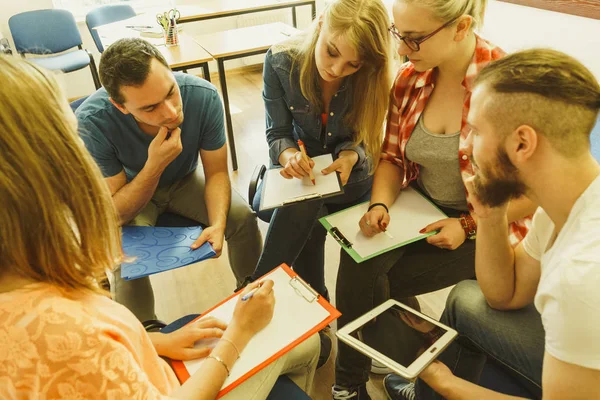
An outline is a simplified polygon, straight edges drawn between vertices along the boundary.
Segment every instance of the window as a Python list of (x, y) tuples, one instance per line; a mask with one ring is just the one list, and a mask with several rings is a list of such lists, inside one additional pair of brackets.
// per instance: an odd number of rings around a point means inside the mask
[(139, 13), (151, 8), (158, 8), (163, 7), (167, 4), (172, 7), (176, 2), (173, 0), (52, 0), (55, 8), (65, 9), (71, 12), (77, 20), (83, 20), (89, 11), (99, 6), (111, 4), (129, 4)]

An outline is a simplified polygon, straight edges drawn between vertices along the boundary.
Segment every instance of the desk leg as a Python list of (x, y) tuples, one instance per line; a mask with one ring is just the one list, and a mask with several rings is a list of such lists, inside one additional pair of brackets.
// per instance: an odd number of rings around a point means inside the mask
[(206, 81), (211, 82), (210, 74), (209, 70), (209, 66), (208, 62), (206, 62), (202, 64), (203, 72), (203, 77)]
[(316, 1), (313, 1), (311, 5), (312, 20), (314, 20), (316, 17)]
[(225, 111), (225, 116), (226, 120), (228, 141), (230, 149), (233, 169), (235, 172), (238, 168), (237, 159), (234, 139), (232, 121), (229, 102), (227, 86), (225, 73), (224, 60), (222, 59), (217, 59), (218, 66), (219, 78), (222, 92)]
[(292, 17), (293, 27), (296, 28), (297, 28), (297, 20), (296, 7), (292, 7)]

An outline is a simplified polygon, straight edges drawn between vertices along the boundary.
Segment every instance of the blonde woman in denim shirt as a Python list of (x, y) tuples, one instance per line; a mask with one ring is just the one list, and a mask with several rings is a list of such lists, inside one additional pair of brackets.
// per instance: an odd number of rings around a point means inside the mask
[[(252, 279), (258, 278), (283, 262), (293, 266), (298, 273), (322, 295), (329, 297), (324, 281), (324, 248), (326, 232), (318, 221), (320, 217), (368, 199), (372, 182), (372, 174), (380, 149), (391, 81), (389, 72), (391, 39), (387, 29), (389, 25), (388, 13), (381, 0), (335, 0), (328, 4), (323, 13), (308, 32), (271, 48), (266, 56), (263, 75), (264, 83), (263, 95), (266, 113), (266, 137), (269, 147), (270, 160), (273, 167), (282, 167), (281, 174), (288, 179), (300, 179), (308, 174), (315, 162), (303, 160), (297, 144), (298, 139), (304, 141), (309, 158), (332, 153), (334, 162), (324, 170), (324, 174), (339, 173), (345, 194), (330, 198), (303, 202), (287, 207), (277, 209), (274, 213), (259, 213), (260, 218), (270, 222), (263, 253)], [(254, 210), (259, 210), (261, 189), (254, 199)]]

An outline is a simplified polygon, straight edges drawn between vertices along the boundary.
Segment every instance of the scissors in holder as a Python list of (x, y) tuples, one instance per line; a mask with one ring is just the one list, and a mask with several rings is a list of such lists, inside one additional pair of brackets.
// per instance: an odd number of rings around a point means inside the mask
[(172, 19), (176, 21), (176, 22), (179, 20), (180, 16), (180, 11), (175, 8), (168, 11), (167, 16), (170, 20)]

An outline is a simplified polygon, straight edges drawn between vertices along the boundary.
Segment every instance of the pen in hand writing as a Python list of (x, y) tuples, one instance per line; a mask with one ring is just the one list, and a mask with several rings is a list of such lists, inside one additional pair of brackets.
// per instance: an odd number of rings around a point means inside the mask
[(387, 231), (386, 226), (379, 222), (379, 227), (380, 229), (388, 238), (393, 239), (395, 238), (388, 232)]
[[(307, 155), (305, 146), (302, 140), (298, 140), (298, 145), (302, 154), (302, 156), (307, 163), (308, 163), (308, 155)], [(311, 168), (309, 175), (309, 177), (313, 185), (316, 185), (316, 183), (314, 175), (312, 170)]]
[(249, 291), (249, 292), (242, 296), (241, 300), (244, 301), (246, 301), (253, 297), (254, 293), (261, 287), (262, 283), (260, 283), (257, 287)]

